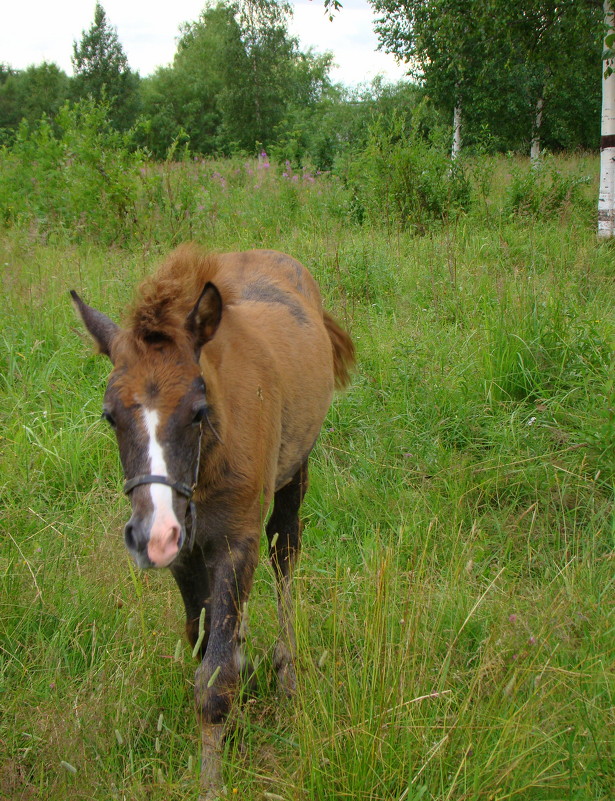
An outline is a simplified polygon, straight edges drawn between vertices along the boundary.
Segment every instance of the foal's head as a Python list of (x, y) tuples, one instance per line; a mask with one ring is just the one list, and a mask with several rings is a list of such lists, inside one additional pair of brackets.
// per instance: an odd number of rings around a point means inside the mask
[(185, 519), (199, 469), (201, 425), (207, 417), (206, 388), (199, 365), (200, 348), (216, 333), (222, 310), (221, 296), (214, 284), (208, 282), (196, 304), (179, 325), (162, 325), (157, 330), (155, 319), (146, 324), (122, 330), (105, 315), (85, 304), (75, 292), (71, 293), (78, 312), (101, 352), (107, 355), (113, 364), (104, 398), (102, 416), (114, 428), (126, 480), (125, 491), (131, 497), (132, 515), (125, 528), (125, 543), (139, 567), (167, 566), (176, 558), (186, 539)]

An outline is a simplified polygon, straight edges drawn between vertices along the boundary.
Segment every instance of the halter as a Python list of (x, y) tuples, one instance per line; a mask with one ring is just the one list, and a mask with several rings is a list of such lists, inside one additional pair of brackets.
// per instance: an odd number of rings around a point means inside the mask
[[(196, 507), (192, 497), (197, 485), (201, 456), (201, 449), (203, 428), (202, 430), (202, 423), (199, 428), (198, 443), (198, 449), (193, 482), (190, 487), (182, 482), (177, 482), (166, 476), (161, 475), (149, 474), (140, 475), (126, 480), (123, 487), (124, 494), (129, 495), (133, 489), (140, 485), (156, 483), (168, 486), (184, 497), (188, 498), (191, 520), (191, 528), (189, 540), (187, 544), (189, 551), (193, 548), (196, 531)], [(208, 418), (208, 422), (211, 428), (211, 424)]]

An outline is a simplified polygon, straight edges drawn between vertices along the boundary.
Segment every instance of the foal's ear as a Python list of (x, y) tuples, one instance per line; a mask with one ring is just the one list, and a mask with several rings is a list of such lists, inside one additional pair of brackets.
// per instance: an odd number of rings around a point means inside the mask
[(100, 352), (111, 358), (111, 346), (114, 339), (120, 328), (104, 314), (85, 304), (75, 291), (71, 289), (70, 293), (76, 310), (82, 319), (85, 326), (97, 344)]
[(222, 315), (222, 299), (219, 291), (213, 283), (207, 282), (195, 306), (188, 316), (186, 323), (187, 330), (195, 340), (195, 346), (197, 351), (215, 335)]

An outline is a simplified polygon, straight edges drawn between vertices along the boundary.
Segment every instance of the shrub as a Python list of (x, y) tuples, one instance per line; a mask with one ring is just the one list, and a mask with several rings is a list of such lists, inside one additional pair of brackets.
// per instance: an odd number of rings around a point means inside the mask
[(422, 234), (433, 221), (448, 219), (467, 209), (470, 203), (470, 184), (461, 161), (451, 163), (439, 132), (432, 134), (429, 141), (418, 134), (418, 123), (414, 123), (408, 131), (403, 120), (396, 116), (391, 119), (377, 118), (371, 126), (368, 144), (348, 168), (348, 181), (352, 188), (355, 214), (360, 222), (365, 216), (374, 222), (385, 222), (389, 227), (412, 228)]
[(594, 209), (583, 192), (583, 187), (591, 181), (590, 177), (576, 174), (564, 174), (557, 167), (553, 157), (545, 156), (539, 162), (523, 167), (514, 164), (511, 169), (511, 180), (506, 192), (504, 211), (511, 217), (530, 217), (536, 219), (547, 219), (567, 213), (573, 206), (584, 214)]
[(134, 220), (138, 185), (134, 178), (143, 162), (143, 155), (130, 149), (131, 135), (113, 130), (110, 126), (106, 106), (87, 99), (73, 105), (66, 104), (56, 116), (55, 125), (59, 133), (55, 135), (46, 117), (33, 127), (22, 121), (13, 146), (0, 149), (0, 215), (7, 223), (25, 221), (33, 226), (38, 234), (44, 236), (62, 229), (72, 240), (88, 234), (107, 244), (128, 239)]

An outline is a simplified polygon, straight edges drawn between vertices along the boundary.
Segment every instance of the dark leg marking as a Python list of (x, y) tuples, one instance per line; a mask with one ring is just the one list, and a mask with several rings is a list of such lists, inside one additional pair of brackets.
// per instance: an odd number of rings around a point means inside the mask
[(195, 676), (195, 703), (201, 725), (202, 751), (201, 785), (206, 798), (213, 798), (221, 785), (221, 761), (224, 724), (238, 687), (242, 665), (241, 642), (241, 624), (243, 608), (249, 594), (258, 557), (258, 531), (252, 534), (244, 533), (243, 538), (233, 542), (228, 542), (226, 550), (219, 549), (211, 573), (211, 600), (209, 605), (210, 631), (208, 645)]
[(194, 648), (198, 638), (201, 609), (205, 608), (205, 635), (199, 650), (199, 659), (203, 658), (208, 644), (211, 612), (209, 577), (209, 572), (206, 566), (200, 549), (197, 544), (192, 552), (183, 557), (181, 562), (171, 564), (170, 569), (180, 590), (186, 611), (186, 632), (189, 643)]
[(266, 527), (266, 531), (270, 546), (270, 558), (276, 578), (278, 601), (278, 614), (280, 626), (280, 634), (274, 651), (274, 663), (281, 686), (289, 696), (296, 690), (296, 678), (294, 664), (296, 649), (295, 633), (292, 620), (293, 612), (291, 589), (292, 571), (299, 553), (302, 526), (299, 517), (299, 510), (308, 487), (308, 463), (306, 459), (289, 483), (275, 493), (273, 510)]

